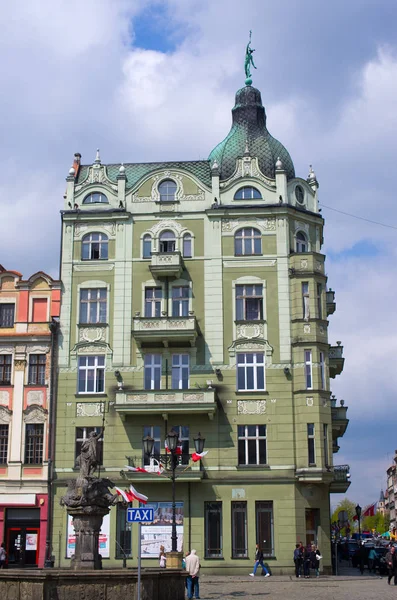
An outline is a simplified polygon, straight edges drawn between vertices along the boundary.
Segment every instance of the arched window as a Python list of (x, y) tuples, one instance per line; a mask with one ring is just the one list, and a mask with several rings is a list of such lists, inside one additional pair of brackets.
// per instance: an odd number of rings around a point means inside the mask
[(107, 196), (105, 194), (98, 192), (92, 192), (85, 197), (82, 204), (99, 203), (109, 203)]
[(191, 258), (192, 256), (192, 238), (190, 234), (185, 234), (183, 238), (183, 256), (186, 258)]
[(295, 195), (296, 199), (299, 204), (303, 204), (304, 200), (304, 192), (303, 188), (299, 185), (298, 184), (295, 188)]
[(108, 238), (105, 234), (99, 233), (90, 233), (85, 236), (82, 240), (82, 260), (104, 260), (108, 259)]
[(173, 232), (168, 230), (166, 230), (160, 234), (160, 236), (159, 241), (160, 239), (159, 249), (160, 253), (162, 253), (175, 252), (176, 242), (175, 236)]
[(162, 181), (158, 187), (158, 189), (160, 196), (160, 202), (174, 202), (176, 197), (177, 185), (173, 180), (168, 179), (163, 181)]
[(306, 235), (302, 232), (299, 231), (296, 235), (296, 252), (299, 253), (303, 253), (308, 252), (308, 243)]
[(146, 234), (143, 238), (143, 247), (142, 252), (143, 258), (149, 258), (151, 257), (152, 245), (152, 240), (150, 235)]
[(234, 200), (257, 199), (262, 199), (261, 192), (260, 194), (259, 190), (251, 186), (246, 186), (241, 188), (235, 193)]
[(260, 231), (254, 228), (244, 228), (237, 231), (235, 235), (235, 256), (250, 255), (261, 255), (261, 235)]

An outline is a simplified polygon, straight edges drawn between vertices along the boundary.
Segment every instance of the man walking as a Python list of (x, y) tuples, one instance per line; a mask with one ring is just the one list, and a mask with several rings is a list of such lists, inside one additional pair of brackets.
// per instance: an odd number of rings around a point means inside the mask
[(269, 571), (268, 571), (263, 562), (264, 558), (263, 553), (258, 543), (256, 545), (255, 562), (253, 570), (253, 572), (249, 574), (252, 577), (254, 577), (256, 573), (258, 566), (260, 565), (262, 569), (262, 573), (264, 573), (266, 578), (267, 577), (271, 576), (270, 575)]
[(388, 584), (390, 585), (391, 580), (394, 575), (394, 585), (397, 585), (397, 557), (395, 551), (395, 547), (391, 546), (385, 557), (386, 562), (388, 570)]
[(188, 572), (187, 581), (187, 590), (188, 598), (191, 599), (193, 598), (193, 593), (195, 593), (195, 598), (198, 599), (200, 598), (199, 593), (199, 570), (200, 568), (199, 557), (198, 557), (195, 549), (192, 549), (189, 555), (185, 558), (186, 566), (186, 571)]

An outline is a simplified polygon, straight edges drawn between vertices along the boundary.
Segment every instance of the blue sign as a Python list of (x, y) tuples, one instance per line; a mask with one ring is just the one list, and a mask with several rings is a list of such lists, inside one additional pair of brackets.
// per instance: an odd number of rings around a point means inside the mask
[(148, 523), (153, 522), (154, 518), (154, 508), (127, 508), (127, 522), (135, 522)]

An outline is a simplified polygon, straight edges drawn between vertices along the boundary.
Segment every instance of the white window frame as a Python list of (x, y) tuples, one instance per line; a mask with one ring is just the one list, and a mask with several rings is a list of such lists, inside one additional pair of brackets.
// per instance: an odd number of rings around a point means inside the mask
[[(146, 353), (144, 356), (144, 389), (149, 390), (156, 390), (161, 389), (162, 377), (162, 354), (156, 353)], [(146, 387), (146, 375), (149, 370), (150, 376), (150, 387)], [(160, 357), (160, 361), (156, 363), (156, 357)], [(159, 387), (156, 387), (156, 381), (160, 382), (159, 383)]]
[[(109, 238), (107, 234), (100, 232), (94, 231), (90, 232), (83, 236), (81, 244), (81, 261), (104, 260), (109, 260)], [(92, 244), (99, 244), (99, 258), (92, 258)], [(89, 258), (83, 258), (83, 250), (84, 246), (89, 246)], [(107, 256), (105, 257), (102, 256), (104, 244), (107, 248)], [(92, 235), (98, 235), (100, 236), (98, 240), (92, 240)]]
[[(107, 323), (108, 317), (108, 291), (106, 287), (83, 287), (83, 286), (79, 288), (79, 324), (89, 324), (102, 325)], [(96, 320), (91, 321), (90, 318), (91, 311), (90, 310), (90, 305), (96, 303)], [(87, 321), (81, 321), (82, 315), (82, 304), (87, 304)], [(100, 310), (101, 304), (105, 304), (105, 320), (103, 321), (99, 320), (100, 315), (101, 311)], [(100, 299), (100, 292), (104, 290), (106, 294), (105, 300)], [(87, 300), (82, 301), (82, 292), (85, 292), (86, 291), (88, 296)], [(96, 292), (96, 298), (92, 298), (93, 292)]]
[[(143, 313), (145, 318), (159, 318), (161, 317), (163, 298), (163, 290), (161, 286), (145, 286), (144, 295), (144, 309)], [(146, 291), (151, 289), (153, 293), (150, 299), (151, 300), (147, 300)], [(161, 294), (157, 299), (155, 296), (155, 290), (160, 290)], [(150, 304), (150, 316), (146, 312), (146, 307)], [(157, 303), (159, 306), (159, 313), (160, 314), (156, 315), (156, 307)]]
[[(96, 355), (78, 355), (78, 369), (77, 392), (79, 394), (86, 395), (101, 394), (105, 393), (105, 376), (106, 356), (103, 354)], [(94, 371), (95, 391), (87, 391), (88, 383), (88, 371)], [(80, 375), (81, 371), (85, 373), (85, 383), (84, 390), (80, 390)], [(97, 376), (102, 372), (103, 378), (103, 390), (98, 390), (98, 385), (100, 381), (100, 377)], [(94, 365), (88, 365), (88, 359), (94, 358)], [(103, 364), (98, 364), (98, 359), (103, 359)], [(86, 365), (81, 365), (80, 362), (84, 360), (86, 361)]]
[[(153, 238), (151, 234), (147, 233), (146, 233), (142, 236), (141, 245), (142, 255), (142, 259), (146, 260), (150, 260), (151, 259), (151, 255), (153, 251)], [(145, 242), (148, 242), (146, 241), (150, 240), (150, 256), (145, 256), (144, 247)]]
[(309, 349), (305, 349), (304, 352), (305, 375), (305, 377), (306, 389), (310, 390), (313, 389), (313, 370), (312, 355), (312, 351)]
[[(172, 285), (171, 290), (171, 313), (172, 317), (176, 318), (180, 317), (180, 318), (189, 316), (190, 306), (190, 296), (191, 296), (189, 283), (187, 282), (184, 284), (176, 285)], [(174, 290), (183, 288), (187, 290), (187, 294), (185, 297), (181, 296), (174, 298)], [(178, 314), (174, 314), (174, 302), (178, 304)], [(185, 304), (187, 307), (186, 315), (180, 314), (184, 311), (182, 309)]]
[[(237, 391), (245, 392), (254, 391), (266, 391), (266, 375), (265, 352), (236, 352), (236, 387)], [(253, 368), (253, 372), (254, 388), (238, 388), (239, 373), (239, 369), (244, 369), (244, 374), (245, 382), (247, 385), (247, 370)], [(263, 368), (263, 388), (258, 388), (258, 369)], [(247, 362), (247, 355), (253, 355), (253, 362)], [(244, 362), (239, 363), (239, 357), (244, 357)], [(261, 359), (257, 360), (259, 356)]]
[[(177, 197), (178, 187), (178, 183), (174, 180), (171, 178), (166, 178), (159, 182), (158, 187), (159, 200), (160, 202), (171, 203), (176, 201)], [(167, 190), (167, 194), (163, 195), (168, 197), (164, 198), (162, 198), (161, 186), (165, 185), (163, 184), (168, 184), (169, 182), (173, 184), (175, 186), (175, 190), (171, 198), (170, 195)]]
[(308, 321), (310, 317), (310, 303), (309, 282), (307, 281), (301, 283), (302, 302), (303, 320)]
[(322, 390), (325, 390), (326, 388), (325, 366), (325, 356), (324, 352), (320, 351), (319, 355), (319, 359), (320, 379), (320, 386)]
[[(191, 233), (185, 231), (182, 235), (182, 254), (184, 258), (193, 258), (193, 237)], [(187, 237), (190, 244), (190, 254), (185, 253), (185, 239), (187, 239)]]
[(329, 455), (328, 434), (328, 424), (324, 423), (323, 424), (323, 442), (324, 462), (324, 466), (327, 467), (329, 466)]
[(322, 294), (323, 288), (322, 284), (317, 282), (316, 285), (316, 292), (318, 319), (322, 319), (323, 306), (322, 299)]
[[(143, 455), (142, 466), (148, 471), (153, 472), (157, 472), (159, 469), (159, 458), (155, 458), (160, 456), (162, 447), (161, 444), (161, 426), (144, 426), (143, 437), (147, 435), (153, 438), (155, 443), (153, 447), (152, 455), (147, 456), (142, 449)], [(157, 443), (158, 453), (154, 450)]]
[[(253, 465), (262, 466), (268, 464), (267, 447), (267, 428), (265, 424), (260, 425), (239, 425), (238, 427), (244, 427), (244, 435), (237, 435), (238, 441), (244, 441), (244, 446), (245, 462), (243, 463), (238, 462), (238, 466), (249, 466)], [(255, 440), (256, 444), (256, 463), (248, 463), (249, 454), (248, 445), (249, 440)], [(260, 463), (260, 451), (259, 447), (260, 441), (264, 441), (265, 452), (265, 463)], [(248, 435), (248, 427), (251, 427), (254, 426), (256, 429), (255, 435)], [(265, 427), (265, 435), (259, 435), (259, 427)]]
[[(262, 283), (236, 283), (235, 290), (235, 306), (236, 320), (247, 321), (259, 321), (263, 320), (264, 296), (264, 287)], [(257, 300), (259, 308), (259, 317), (256, 319), (248, 319), (247, 314), (247, 300)], [(237, 303), (238, 299), (242, 299), (243, 311), (243, 319), (238, 319), (237, 312)], [(249, 285), (255, 289), (253, 295), (247, 295), (246, 289)], [(242, 295), (238, 295), (238, 290), (239, 286), (243, 288)], [(255, 290), (259, 287), (261, 287), (261, 292), (260, 294)]]
[[(302, 231), (297, 231), (295, 235), (296, 254), (297, 253), (306, 253), (310, 251), (309, 246), (308, 237), (306, 233)], [(302, 235), (304, 238), (304, 240), (298, 238), (298, 235)], [(302, 249), (304, 243), (306, 249)]]
[[(189, 389), (190, 373), (190, 357), (188, 353), (176, 353), (171, 355), (172, 356), (171, 365), (172, 363), (171, 374), (171, 385), (172, 389)], [(185, 375), (187, 370), (187, 387), (183, 387), (183, 381), (186, 380), (186, 376), (184, 378), (184, 373)], [(183, 358), (187, 358), (187, 364), (183, 362)], [(177, 383), (177, 385), (174, 384)]]
[[(250, 226), (246, 226), (238, 228), (234, 235), (234, 252), (235, 256), (262, 256), (262, 233), (258, 228)], [(236, 251), (236, 240), (241, 238), (241, 253), (238, 254)], [(245, 252), (245, 240), (250, 240), (250, 252)], [(255, 252), (255, 240), (259, 240), (260, 242), (260, 248), (259, 252)], [(245, 232), (250, 229), (252, 231), (249, 235)]]
[[(308, 465), (311, 466), (316, 466), (316, 457), (315, 436), (315, 424), (313, 423), (307, 423), (307, 433), (308, 455)], [(314, 461), (310, 463), (310, 443), (312, 440), (313, 453), (313, 457)], [(309, 426), (313, 427), (312, 433), (309, 433)]]

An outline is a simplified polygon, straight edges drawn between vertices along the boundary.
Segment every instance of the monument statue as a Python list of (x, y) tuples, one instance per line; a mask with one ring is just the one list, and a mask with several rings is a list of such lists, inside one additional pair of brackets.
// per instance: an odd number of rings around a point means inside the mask
[(99, 465), (100, 464), (99, 455), (98, 442), (104, 431), (103, 429), (97, 433), (93, 431), (89, 435), (88, 439), (83, 442), (80, 455), (76, 459), (76, 465), (80, 467), (80, 478), (84, 478), (91, 477)]
[(250, 36), (249, 41), (246, 48), (245, 65), (246, 85), (252, 85), (251, 64), (255, 69), (257, 68), (254, 63), (253, 58), (253, 52), (256, 50), (251, 48), (251, 36), (252, 32), (250, 29)]

